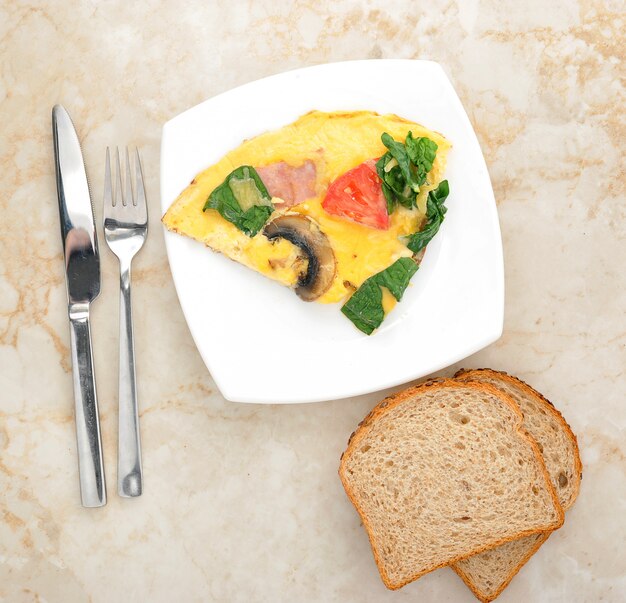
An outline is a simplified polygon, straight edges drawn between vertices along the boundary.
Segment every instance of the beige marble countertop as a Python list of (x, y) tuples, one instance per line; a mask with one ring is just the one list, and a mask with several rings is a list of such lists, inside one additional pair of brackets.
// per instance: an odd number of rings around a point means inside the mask
[[(450, 569), (439, 570), (397, 592), (386, 591), (378, 576), (365, 535), (335, 473), (347, 436), (382, 394), (302, 406), (257, 406), (228, 403), (220, 395), (194, 347), (171, 281), (159, 220), (159, 145), (162, 124), (180, 111), (233, 86), (294, 67), (354, 58), (431, 58), (441, 63), (453, 82), (477, 131), (492, 177), (502, 228), (506, 269), (506, 318), (501, 340), (462, 363), (466, 366), (492, 366), (518, 374), (554, 400), (579, 436), (585, 470), (580, 497), (561, 530), (552, 536), (502, 595), (501, 601), (626, 602), (626, 273), (623, 57), (624, 4), (597, 0), (504, 2), (486, 0), (415, 2), (388, 0), (289, 2), (117, 2), (4, 2), (0, 4), (0, 229), (0, 600), (4, 602), (237, 601), (471, 602), (474, 598)], [(104, 146), (130, 143), (142, 149), (150, 201), (151, 234), (136, 263), (135, 286), (137, 352), (146, 484), (140, 500), (122, 500), (115, 495), (116, 435), (117, 263), (102, 241), (103, 294), (93, 307), (96, 364), (109, 493), (108, 506), (86, 511), (79, 504), (65, 292), (52, 157), (50, 110), (55, 102), (66, 104), (78, 126), (93, 187), (99, 225)]]

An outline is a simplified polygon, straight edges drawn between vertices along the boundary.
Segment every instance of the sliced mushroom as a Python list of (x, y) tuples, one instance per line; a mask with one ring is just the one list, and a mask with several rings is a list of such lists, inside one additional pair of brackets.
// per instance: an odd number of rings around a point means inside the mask
[(328, 239), (313, 220), (300, 214), (288, 214), (276, 218), (265, 226), (264, 233), (268, 239), (284, 238), (299, 247), (308, 260), (308, 267), (306, 273), (300, 275), (295, 291), (300, 298), (306, 301), (312, 301), (323, 295), (330, 287), (336, 274), (336, 262), (334, 254)]

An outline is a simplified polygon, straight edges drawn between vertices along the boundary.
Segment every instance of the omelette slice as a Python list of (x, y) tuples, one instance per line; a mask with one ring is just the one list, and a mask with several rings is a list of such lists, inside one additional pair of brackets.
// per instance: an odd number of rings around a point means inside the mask
[(196, 176), (166, 212), (162, 220), (167, 229), (188, 236), (286, 286), (293, 288), (303, 300), (330, 304), (348, 300), (341, 309), (359, 329), (370, 335), (403, 294), (419, 264), (426, 243), (436, 234), (446, 209), (443, 204), (448, 192), (447, 181), (441, 181), (450, 144), (442, 135), (394, 115), (380, 115), (367, 111), (327, 113), (313, 110), (286, 127), (251, 138)]

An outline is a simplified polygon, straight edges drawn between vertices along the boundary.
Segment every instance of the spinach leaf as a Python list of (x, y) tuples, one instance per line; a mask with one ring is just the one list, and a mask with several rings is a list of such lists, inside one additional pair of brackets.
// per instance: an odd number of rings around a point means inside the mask
[(242, 214), (240, 221), (241, 226), (237, 226), (249, 236), (253, 236), (258, 233), (268, 220), (273, 211), (273, 206), (256, 205), (251, 207)]
[(408, 133), (404, 143), (395, 140), (386, 132), (381, 135), (381, 140), (388, 150), (376, 163), (377, 173), (382, 181), (382, 188), (387, 204), (388, 215), (392, 213), (398, 204), (410, 209), (415, 206), (420, 187), (426, 182), (427, 174), (432, 168), (438, 146), (435, 142), (425, 137), (413, 138), (412, 131)]
[(413, 138), (412, 132), (409, 132), (406, 138), (405, 143), (407, 154), (411, 162), (415, 165), (416, 173), (416, 178), (419, 186), (423, 185), (426, 180), (427, 174), (431, 170), (435, 159), (438, 146), (435, 142), (426, 137)]
[[(397, 162), (390, 152), (386, 152), (378, 161), (376, 165), (377, 169), (377, 173), (382, 181), (382, 187), (383, 193), (387, 201), (387, 206), (388, 214), (392, 213), (398, 203), (408, 208), (413, 207), (416, 197), (415, 193), (406, 183), (402, 170)], [(397, 164), (390, 168), (388, 166), (389, 163), (395, 160)]]
[(363, 283), (360, 287), (341, 308), (342, 313), (361, 331), (369, 335), (382, 324), (384, 317), (384, 312), (382, 304), (382, 292), (379, 285), (375, 281), (370, 278)]
[(391, 266), (367, 279), (343, 306), (341, 310), (353, 323), (360, 330), (369, 335), (382, 324), (385, 316), (382, 301), (383, 295), (381, 287), (387, 288), (397, 301), (400, 301), (412, 277), (418, 269), (418, 264), (411, 258), (403, 257), (394, 262)]
[(395, 196), (392, 189), (383, 181), (382, 184), (382, 190), (386, 200), (387, 206), (387, 211), (388, 215), (391, 215), (395, 208), (396, 203)]
[(386, 132), (382, 134), (381, 139), (384, 145), (388, 148), (391, 155), (397, 162), (405, 182), (414, 192), (419, 192), (419, 186), (411, 168), (411, 162), (405, 144), (396, 141)]
[(447, 208), (443, 205), (449, 194), (449, 185), (447, 180), (443, 180), (435, 190), (429, 192), (427, 202), (427, 212), (426, 216), (427, 220), (423, 229), (409, 236), (407, 240), (407, 246), (413, 253), (417, 253), (426, 247), (426, 246), (437, 233), (443, 221)]
[(412, 258), (402, 257), (395, 262), (390, 266), (373, 277), (379, 285), (389, 290), (389, 291), (397, 301), (401, 300), (410, 280), (418, 269), (418, 266)]
[[(222, 217), (233, 224), (247, 235), (251, 237), (256, 235), (268, 219), (274, 209), (270, 195), (255, 169), (250, 166), (240, 166), (228, 175), (222, 184), (215, 188), (204, 205), (203, 210), (214, 209), (218, 211)], [(242, 210), (242, 203), (248, 206), (246, 210)], [(241, 196), (245, 194), (245, 199)]]
[(382, 190), (387, 203), (387, 209), (388, 215), (391, 215), (396, 205), (396, 199), (392, 185), (386, 181), (389, 179), (388, 172), (384, 171), (386, 166), (392, 159), (391, 153), (387, 152), (376, 162), (376, 167), (377, 173), (382, 183)]

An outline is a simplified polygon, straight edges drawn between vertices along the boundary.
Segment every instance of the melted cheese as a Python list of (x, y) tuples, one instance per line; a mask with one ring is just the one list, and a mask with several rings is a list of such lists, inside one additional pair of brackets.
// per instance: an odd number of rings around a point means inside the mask
[[(397, 259), (412, 254), (399, 238), (418, 230), (424, 219), (427, 192), (438, 185), (443, 173), (449, 143), (440, 135), (393, 115), (380, 116), (372, 112), (327, 113), (315, 111), (305, 115), (292, 124), (249, 140), (197, 176), (179, 196), (162, 219), (168, 229), (193, 238), (239, 262), (287, 286), (293, 287), (306, 266), (297, 247), (285, 240), (269, 241), (261, 232), (251, 239), (212, 209), (202, 213), (202, 208), (209, 195), (233, 169), (242, 165), (264, 166), (281, 160), (297, 167), (310, 159), (316, 164), (316, 196), (290, 209), (314, 219), (328, 238), (335, 254), (337, 269), (332, 287), (316, 301), (324, 303), (339, 302), (370, 276), (386, 268)], [(404, 139), (409, 130), (416, 136), (429, 136), (439, 147), (435, 163), (429, 175), (429, 184), (420, 191), (417, 210), (396, 209), (392, 216), (389, 230), (376, 230), (326, 213), (321, 206), (328, 185), (339, 176), (368, 159), (380, 157), (386, 150), (379, 138), (385, 130), (395, 139)], [(385, 291), (383, 302), (386, 312), (396, 301)], [(270, 220), (282, 213), (276, 210)]]

